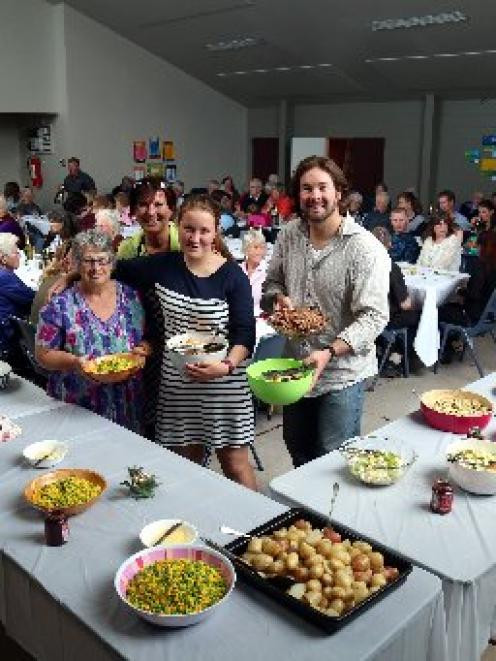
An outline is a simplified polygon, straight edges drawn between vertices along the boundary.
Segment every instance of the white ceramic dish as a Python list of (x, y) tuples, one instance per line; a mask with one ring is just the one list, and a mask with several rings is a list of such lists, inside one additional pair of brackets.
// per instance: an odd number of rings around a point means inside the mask
[(4, 389), (8, 386), (10, 378), (12, 371), (12, 367), (7, 363), (3, 361), (0, 361), (0, 389)]
[[(168, 529), (175, 524), (180, 522), (180, 519), (163, 519), (154, 521), (146, 525), (141, 531), (139, 537), (143, 545), (147, 548), (154, 547)], [(170, 546), (179, 544), (184, 545), (192, 544), (198, 539), (198, 531), (193, 525), (185, 521), (183, 521), (180, 527), (173, 532), (164, 541), (160, 546)]]
[[(172, 362), (177, 370), (182, 370), (186, 364), (195, 363), (214, 363), (222, 360), (227, 356), (228, 345), (227, 341), (223, 336), (215, 335), (211, 333), (190, 331), (171, 337), (166, 344)], [(216, 352), (205, 353), (200, 350), (193, 353), (185, 353), (189, 349), (194, 350), (195, 345), (198, 346), (213, 342), (223, 344), (223, 349)]]
[[(124, 561), (117, 571), (114, 580), (114, 586), (118, 595), (127, 608), (134, 614), (151, 623), (159, 626), (171, 628), (190, 626), (203, 620), (212, 614), (216, 609), (227, 601), (235, 585), (236, 577), (233, 565), (226, 557), (212, 549), (196, 545), (165, 547), (161, 546), (150, 549), (145, 549), (135, 554)], [(217, 602), (211, 606), (199, 612), (185, 615), (164, 615), (152, 613), (138, 608), (129, 603), (126, 598), (126, 593), (129, 582), (140, 570), (155, 562), (167, 559), (177, 560), (182, 559), (197, 561), (202, 561), (217, 568), (225, 579), (227, 586), (226, 594)]]
[(23, 449), (23, 456), (30, 465), (34, 466), (42, 457), (48, 457), (35, 466), (38, 468), (45, 468), (52, 467), (60, 463), (65, 457), (68, 451), (68, 444), (54, 440), (46, 440), (34, 443)]
[[(478, 469), (462, 465), (456, 462), (449, 462), (449, 474), (452, 480), (463, 489), (471, 493), (482, 495), (496, 495), (496, 471)], [(453, 443), (448, 446), (446, 450), (447, 456), (468, 449), (479, 450), (493, 454), (496, 460), (496, 443), (487, 440), (475, 439), (465, 439)]]

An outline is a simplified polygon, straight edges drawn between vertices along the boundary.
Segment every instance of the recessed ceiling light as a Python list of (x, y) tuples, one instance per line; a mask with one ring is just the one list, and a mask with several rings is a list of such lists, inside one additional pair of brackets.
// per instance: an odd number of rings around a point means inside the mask
[(468, 21), (470, 17), (458, 10), (453, 11), (436, 14), (431, 14), (419, 16), (413, 16), (406, 18), (395, 18), (372, 21), (371, 26), (372, 31), (403, 29), (425, 27), (434, 25), (455, 24)]
[(425, 55), (407, 55), (395, 57), (390, 57), (370, 58), (365, 60), (365, 63), (386, 62), (393, 62), (407, 60), (421, 60), (433, 58), (453, 58), (466, 56), (485, 55), (496, 54), (496, 50), (483, 50), (481, 51), (472, 51), (453, 53), (436, 53)]
[(285, 66), (279, 66), (281, 67), (277, 67), (273, 70), (283, 72), (292, 70), (291, 69), (291, 67)]
[(232, 50), (237, 50), (262, 45), (264, 42), (262, 38), (256, 37), (242, 37), (229, 40), (212, 43), (208, 43), (204, 46), (207, 50), (212, 52)]
[(314, 65), (300, 65), (299, 68), (302, 69), (310, 69), (314, 68)]
[(322, 63), (318, 64), (318, 66), (323, 68), (327, 67), (331, 67), (334, 65), (327, 63)]

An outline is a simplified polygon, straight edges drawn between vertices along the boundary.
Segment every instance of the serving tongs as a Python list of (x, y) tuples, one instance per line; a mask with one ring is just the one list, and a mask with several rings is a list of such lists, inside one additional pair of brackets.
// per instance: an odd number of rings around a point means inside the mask
[[(284, 575), (272, 575), (266, 574), (257, 570), (241, 557), (224, 547), (219, 545), (207, 538), (201, 537), (202, 541), (208, 546), (217, 551), (226, 557), (237, 567), (257, 578), (262, 580), (280, 590), (286, 591), (296, 583), (296, 581), (293, 577)], [(241, 536), (250, 537), (250, 536), (240, 533)]]

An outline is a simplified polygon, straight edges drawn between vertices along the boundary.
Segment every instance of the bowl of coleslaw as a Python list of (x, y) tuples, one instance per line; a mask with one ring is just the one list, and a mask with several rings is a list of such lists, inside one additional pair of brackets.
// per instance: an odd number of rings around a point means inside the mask
[(496, 443), (485, 439), (469, 438), (451, 443), (446, 450), (446, 457), (449, 464), (449, 474), (451, 479), (462, 488), (471, 493), (482, 495), (496, 495)]
[(370, 436), (366, 437), (357, 437), (350, 439), (340, 447), (340, 451), (346, 461), (350, 473), (357, 479), (366, 484), (376, 486), (387, 486), (393, 484), (402, 478), (415, 461), (417, 456), (413, 449), (403, 442), (389, 437)]
[(479, 394), (463, 390), (432, 390), (424, 393), (421, 398), (421, 410), (428, 424), (433, 427), (440, 430), (458, 434), (466, 434), (474, 427), (485, 428), (493, 416), (493, 405), (488, 399)]

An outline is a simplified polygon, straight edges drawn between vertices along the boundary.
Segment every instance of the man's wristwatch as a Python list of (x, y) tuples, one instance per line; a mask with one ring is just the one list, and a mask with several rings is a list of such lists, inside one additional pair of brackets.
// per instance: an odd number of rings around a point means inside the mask
[(235, 368), (235, 367), (231, 360), (230, 360), (226, 358), (226, 359), (221, 360), (221, 363), (226, 364), (228, 367), (228, 375), (231, 375), (233, 372)]

